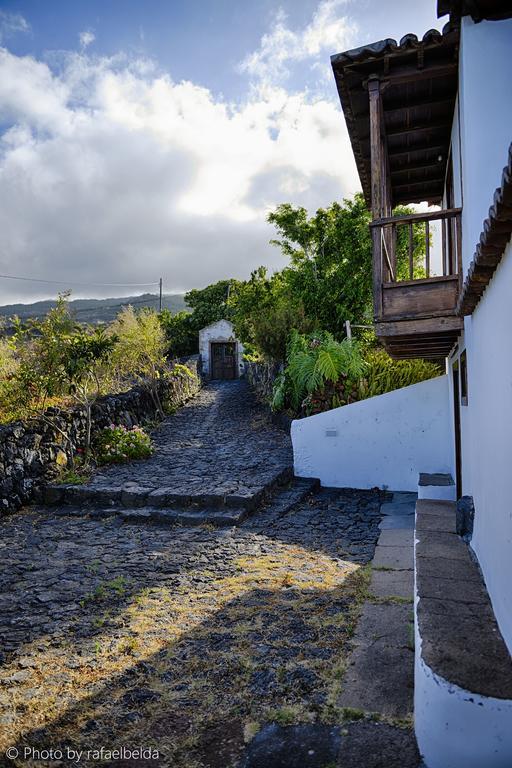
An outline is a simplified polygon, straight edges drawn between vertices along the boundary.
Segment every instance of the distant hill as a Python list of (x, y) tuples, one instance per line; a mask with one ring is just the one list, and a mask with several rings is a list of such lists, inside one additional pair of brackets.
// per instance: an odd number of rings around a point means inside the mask
[[(124, 306), (131, 305), (138, 309), (145, 307), (158, 309), (158, 295), (148, 293), (143, 295), (118, 298), (96, 299), (74, 299), (68, 303), (77, 320), (84, 323), (100, 324), (112, 321)], [(24, 320), (31, 318), (43, 318), (50, 309), (56, 305), (55, 300), (45, 300), (27, 304), (22, 303), (0, 306), (0, 318), (7, 319), (15, 315)], [(163, 295), (163, 307), (169, 309), (173, 314), (187, 308), (183, 294)]]

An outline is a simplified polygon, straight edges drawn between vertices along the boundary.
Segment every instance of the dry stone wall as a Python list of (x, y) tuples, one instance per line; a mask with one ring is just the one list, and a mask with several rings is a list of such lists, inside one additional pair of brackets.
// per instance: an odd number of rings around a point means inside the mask
[[(56, 474), (59, 468), (67, 465), (71, 456), (70, 443), (76, 447), (82, 447), (85, 439), (86, 417), (84, 408), (69, 409), (52, 408), (47, 410), (44, 418), (37, 418), (27, 421), (18, 421), (0, 427), (0, 515), (19, 509), (22, 505), (40, 500), (42, 488), (47, 480)], [(148, 392), (144, 388), (136, 387), (124, 393), (106, 396), (97, 401), (92, 410), (92, 433), (113, 423), (130, 428), (137, 425), (143, 425), (157, 417), (155, 406)], [(162, 381), (160, 396), (170, 408), (179, 406), (200, 390), (201, 382), (198, 370), (198, 357), (187, 359), (186, 364), (193, 376), (178, 373)]]
[(273, 388), (274, 382), (277, 377), (283, 370), (284, 366), (279, 363), (251, 362), (245, 362), (245, 369), (246, 376), (251, 386), (254, 390), (258, 398), (268, 404), (272, 397)]

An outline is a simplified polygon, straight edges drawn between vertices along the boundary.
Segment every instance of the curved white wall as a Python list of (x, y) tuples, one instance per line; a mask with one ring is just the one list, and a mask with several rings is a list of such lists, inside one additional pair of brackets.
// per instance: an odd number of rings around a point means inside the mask
[(449, 403), (448, 379), (447, 375), (303, 419), (293, 421), (291, 432), (294, 455), (294, 469), (297, 476), (319, 478), (323, 486), (367, 488), (386, 486), (397, 491), (416, 491), (419, 472), (453, 472), (453, 459), (452, 416)]

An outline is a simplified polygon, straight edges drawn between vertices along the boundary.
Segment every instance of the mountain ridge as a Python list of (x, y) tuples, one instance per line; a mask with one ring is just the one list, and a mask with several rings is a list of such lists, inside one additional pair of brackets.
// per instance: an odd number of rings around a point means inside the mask
[[(124, 306), (131, 305), (138, 309), (147, 307), (158, 310), (159, 300), (158, 295), (147, 293), (143, 295), (100, 299), (73, 299), (69, 301), (69, 306), (76, 319), (84, 323), (102, 323), (111, 322)], [(45, 316), (50, 309), (56, 306), (56, 300), (41, 300), (36, 302), (7, 304), (0, 307), (0, 320), (8, 320), (16, 314), (21, 320), (39, 319)], [(162, 298), (162, 306), (174, 314), (187, 308), (184, 298), (184, 294), (164, 294)]]

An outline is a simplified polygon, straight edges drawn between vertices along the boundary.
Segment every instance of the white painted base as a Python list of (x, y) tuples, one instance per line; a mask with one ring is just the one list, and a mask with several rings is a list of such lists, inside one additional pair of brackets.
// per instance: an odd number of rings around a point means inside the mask
[(420, 659), (421, 639), (416, 630), (414, 715), (416, 735), (419, 749), (427, 768), (509, 768), (512, 764), (512, 701), (479, 696), (464, 690), (437, 675)]
[(418, 485), (418, 499), (438, 500), (455, 501), (457, 500), (455, 485), (443, 486), (436, 485), (428, 486), (422, 486)]
[(415, 665), (414, 688), (414, 711), (415, 731), (419, 749), (426, 768), (512, 768), (512, 701), (481, 696), (463, 689), (436, 674), (423, 660), (421, 654), (422, 643), (418, 628), (417, 609), (419, 601), (415, 577)]

